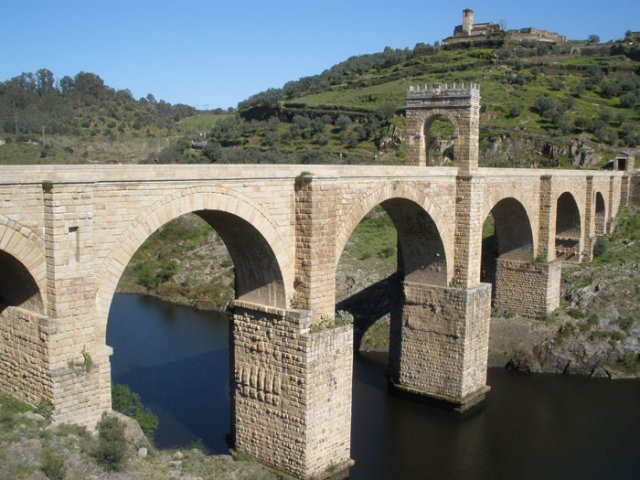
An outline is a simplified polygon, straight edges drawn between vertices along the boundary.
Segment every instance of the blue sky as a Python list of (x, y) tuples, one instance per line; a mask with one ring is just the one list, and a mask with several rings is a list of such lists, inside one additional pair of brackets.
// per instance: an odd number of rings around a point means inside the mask
[(473, 8), (477, 22), (492, 21), (502, 23), (508, 28), (536, 27), (558, 32), (574, 39), (584, 39), (590, 34), (598, 34), (603, 41), (622, 37), (626, 30), (640, 30), (640, 0), (473, 1), (353, 0), (290, 1), (208, 0), (0, 0), (0, 47), (0, 80), (4, 81), (25, 72), (48, 67), (58, 78), (84, 71), (99, 74), (110, 87), (128, 88), (136, 98), (152, 93), (158, 99), (205, 108), (236, 106), (238, 102), (253, 94), (271, 87), (280, 87), (287, 81), (318, 73), (350, 56), (381, 51), (386, 46), (397, 48), (413, 47), (418, 42), (431, 43), (450, 35), (454, 26), (461, 23), (461, 9)]

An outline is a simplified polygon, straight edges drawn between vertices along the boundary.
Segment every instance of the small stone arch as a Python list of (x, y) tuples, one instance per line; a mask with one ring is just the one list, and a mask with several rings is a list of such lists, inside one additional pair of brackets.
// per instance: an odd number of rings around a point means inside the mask
[(43, 241), (39, 238), (29, 229), (5, 217), (0, 217), (0, 304), (7, 306), (16, 306), (39, 313), (45, 313), (46, 309), (46, 264)]
[(97, 316), (101, 325), (100, 330), (104, 338), (109, 307), (118, 282), (131, 258), (146, 239), (161, 226), (186, 213), (197, 213), (216, 230), (227, 246), (236, 268), (237, 289), (241, 292), (239, 298), (248, 302), (285, 309), (292, 279), (291, 261), (286, 243), (276, 230), (275, 226), (260, 210), (238, 195), (225, 191), (185, 191), (157, 202), (139, 215), (116, 242), (107, 256), (103, 268), (103, 279), (98, 288), (96, 300)]
[(445, 117), (452, 123), (457, 140), (455, 150), (455, 165), (463, 172), (469, 172), (475, 170), (478, 166), (478, 149), (480, 106), (480, 90), (478, 84), (433, 84), (435, 85), (421, 87), (410, 86), (406, 94), (406, 156), (408, 164), (423, 166), (428, 165), (426, 149), (425, 126), (428, 131), (432, 121), (440, 116)]
[(558, 196), (556, 203), (555, 244), (556, 258), (563, 260), (580, 261), (582, 224), (580, 210), (574, 196), (571, 192), (564, 192)]
[(346, 243), (357, 226), (362, 220), (374, 207), (381, 205), (391, 217), (398, 232), (399, 240), (401, 234), (398, 228), (400, 221), (399, 215), (402, 205), (411, 208), (411, 213), (420, 218), (425, 215), (424, 226), (437, 235), (438, 240), (442, 245), (442, 255), (440, 269), (444, 266), (445, 284), (449, 279), (450, 275), (447, 260), (453, 258), (453, 242), (446, 241), (452, 237), (444, 216), (436, 206), (430, 202), (425, 193), (418, 190), (415, 186), (405, 183), (389, 182), (378, 188), (371, 190), (360, 197), (354, 202), (354, 206), (345, 216), (337, 236), (335, 250), (335, 263), (336, 267)]
[(595, 223), (594, 227), (595, 235), (597, 236), (601, 236), (606, 234), (606, 204), (603, 196), (601, 192), (596, 192), (594, 202), (594, 219)]

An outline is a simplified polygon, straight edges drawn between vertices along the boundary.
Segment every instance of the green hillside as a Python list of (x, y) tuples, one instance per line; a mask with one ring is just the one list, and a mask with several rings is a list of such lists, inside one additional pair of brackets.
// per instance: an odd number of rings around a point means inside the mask
[[(400, 163), (404, 162), (404, 95), (410, 85), (473, 82), (481, 85), (481, 163), (494, 166), (599, 166), (612, 156), (617, 148), (636, 148), (640, 143), (640, 65), (636, 35), (629, 33), (624, 39), (586, 52), (598, 55), (571, 55), (571, 48), (582, 45), (577, 41), (561, 47), (532, 42), (489, 47), (444, 48), (419, 44), (412, 49), (395, 50), (388, 48), (382, 53), (353, 57), (317, 75), (290, 82), (279, 88), (259, 93), (240, 103), (237, 112), (212, 125), (208, 138), (209, 144), (194, 156), (178, 146), (165, 158), (151, 157), (151, 161), (205, 162)], [(452, 153), (445, 150), (454, 144), (446, 127), (436, 125), (432, 131), (436, 140), (431, 147), (442, 161)]]
[(194, 108), (184, 105), (172, 105), (161, 100), (157, 100), (150, 94), (136, 101), (129, 90), (118, 90), (108, 87), (97, 74), (82, 72), (73, 77), (66, 76), (58, 79), (48, 69), (41, 69), (34, 73), (24, 73), (19, 76), (0, 83), (0, 164), (53, 163), (76, 163), (139, 162), (151, 153), (160, 151), (182, 134), (180, 120), (197, 112)]

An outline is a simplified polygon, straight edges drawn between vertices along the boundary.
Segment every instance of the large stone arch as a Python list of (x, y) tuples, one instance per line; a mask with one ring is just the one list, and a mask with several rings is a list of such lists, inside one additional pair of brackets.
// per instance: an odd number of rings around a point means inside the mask
[(572, 260), (579, 261), (580, 259), (582, 232), (582, 217), (579, 205), (572, 192), (566, 191), (557, 196), (556, 203), (555, 240), (556, 258), (563, 260)]
[(607, 214), (606, 207), (606, 203), (603, 195), (601, 192), (597, 191), (594, 196), (594, 231), (596, 236), (601, 236), (606, 234)]
[(46, 264), (43, 241), (28, 228), (0, 215), (0, 390), (9, 393), (26, 402), (35, 404), (43, 398), (51, 399), (51, 382), (48, 353), (49, 347), (49, 324), (46, 315)]
[[(400, 242), (401, 233), (398, 229), (403, 228), (399, 216), (401, 215), (402, 205), (408, 206), (412, 205), (416, 206), (407, 214), (413, 214), (424, 217), (425, 225), (434, 232), (439, 245), (433, 251), (439, 253), (440, 247), (444, 255), (439, 266), (444, 267), (445, 283), (449, 281), (452, 274), (449, 267), (453, 255), (453, 243), (451, 239), (451, 231), (443, 215), (437, 207), (430, 202), (425, 192), (419, 190), (414, 186), (407, 183), (389, 182), (364, 194), (355, 201), (353, 206), (343, 218), (341, 227), (338, 232), (335, 248), (335, 263), (336, 267), (346, 244), (352, 233), (365, 216), (375, 207), (379, 205), (383, 207), (391, 217), (398, 232)], [(406, 257), (405, 262), (410, 260)]]
[(539, 207), (538, 201), (532, 202), (524, 192), (513, 189), (509, 191), (500, 192), (500, 194), (492, 196), (490, 191), (485, 193), (485, 201), (481, 218), (484, 222), (490, 214), (492, 214), (496, 206), (501, 205), (505, 207), (510, 205), (517, 210), (511, 213), (518, 215), (518, 222), (525, 222), (526, 226), (532, 233), (532, 245), (534, 256), (538, 251), (538, 236), (533, 234), (537, 229), (537, 210)]
[(10, 219), (0, 216), (0, 303), (5, 305), (18, 306), (39, 313), (46, 313), (46, 260), (44, 252), (44, 242), (29, 229)]
[[(186, 213), (196, 213), (215, 228), (226, 244), (236, 267), (237, 287), (242, 290), (241, 300), (273, 307), (285, 308), (292, 283), (291, 257), (285, 241), (277, 231), (274, 223), (257, 207), (233, 191), (191, 190), (177, 193), (155, 203), (140, 213), (115, 243), (106, 257), (96, 299), (97, 316), (103, 340), (106, 330), (106, 321), (111, 301), (119, 280), (131, 258), (146, 239), (161, 226)], [(268, 285), (256, 285), (265, 279), (270, 275), (274, 276)], [(256, 279), (249, 278), (256, 273)]]

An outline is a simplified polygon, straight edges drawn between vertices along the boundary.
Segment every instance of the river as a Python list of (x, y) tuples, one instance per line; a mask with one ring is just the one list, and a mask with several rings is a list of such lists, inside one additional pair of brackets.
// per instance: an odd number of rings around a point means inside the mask
[[(356, 480), (401, 479), (640, 479), (640, 381), (615, 381), (548, 375), (525, 375), (498, 369), (489, 369), (488, 382), (492, 389), (482, 407), (465, 414), (458, 414), (387, 394), (385, 377), (386, 359), (379, 355), (354, 355), (352, 457), (356, 462), (350, 478)], [(128, 384), (160, 418), (155, 440), (158, 447), (182, 446), (199, 438), (212, 453), (227, 453), (225, 436), (230, 430), (228, 323), (224, 315), (211, 312), (201, 312), (137, 295), (116, 294), (108, 320), (107, 343), (115, 349), (111, 361), (113, 382)]]

